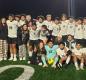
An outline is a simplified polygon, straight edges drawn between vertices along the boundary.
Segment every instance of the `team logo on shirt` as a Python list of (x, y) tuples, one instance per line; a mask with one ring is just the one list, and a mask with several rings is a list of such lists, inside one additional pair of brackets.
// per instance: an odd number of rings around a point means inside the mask
[(9, 29), (12, 29), (12, 26), (9, 26)]

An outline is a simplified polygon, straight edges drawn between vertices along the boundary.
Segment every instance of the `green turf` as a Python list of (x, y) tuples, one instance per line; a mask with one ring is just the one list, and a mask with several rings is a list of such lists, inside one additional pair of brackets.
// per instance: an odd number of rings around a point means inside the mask
[[(39, 66), (35, 65), (30, 65), (28, 66), (32, 66), (35, 70), (35, 73), (34, 74), (30, 80), (86, 80), (86, 67), (84, 71), (81, 70), (77, 71), (76, 72), (75, 68), (73, 64), (70, 65), (69, 65), (67, 69), (63, 68), (64, 69), (54, 69), (50, 67), (46, 68), (43, 68)], [(20, 65), (28, 65), (27, 62), (25, 61), (19, 61), (15, 62), (9, 61), (2, 61), (1, 63), (0, 61), (0, 66), (11, 65), (19, 64)], [(14, 71), (16, 72), (17, 71), (18, 73), (18, 70)], [(7, 76), (2, 75), (5, 77)], [(9, 76), (11, 75), (6, 75)], [(15, 74), (14, 77), (16, 76)], [(7, 80), (6, 78), (5, 80)]]
[(0, 80), (13, 80), (17, 78), (23, 73), (24, 69), (22, 68), (11, 68), (9, 69), (8, 69), (0, 74)]

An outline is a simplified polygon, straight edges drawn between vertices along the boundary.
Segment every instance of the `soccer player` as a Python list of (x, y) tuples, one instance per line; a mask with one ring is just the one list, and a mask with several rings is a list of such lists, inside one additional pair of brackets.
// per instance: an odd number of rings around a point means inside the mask
[(66, 47), (65, 48), (65, 43), (63, 42), (61, 42), (57, 45), (59, 45), (59, 48), (55, 51), (57, 51), (57, 55), (58, 55), (60, 59), (59, 62), (58, 67), (62, 67), (63, 66), (63, 62), (66, 61), (65, 67), (66, 66), (69, 64), (71, 56), (69, 56), (73, 53)]
[(86, 47), (86, 16), (83, 20), (83, 47)]
[(42, 15), (38, 16), (38, 19), (36, 23), (38, 31), (39, 30), (40, 30), (43, 24), (44, 20), (44, 16), (40, 16)]
[[(76, 43), (76, 47), (72, 50), (74, 59), (74, 64), (76, 68), (76, 70), (80, 70), (78, 69), (84, 70), (83, 66), (84, 68), (84, 62), (83, 53), (82, 49), (83, 50), (81, 47), (81, 44), (80, 43)], [(80, 68), (79, 66), (78, 59), (80, 62)]]
[(45, 45), (47, 42), (48, 38), (46, 37), (50, 34), (49, 33), (47, 29), (47, 26), (46, 25), (42, 25), (40, 32), (40, 38), (39, 39), (43, 41)]
[(61, 27), (60, 34), (62, 35), (63, 41), (65, 41), (67, 36), (67, 32), (68, 22), (67, 17), (64, 13), (61, 17), (60, 29)]
[(25, 24), (26, 24), (26, 15), (24, 14), (22, 14), (20, 18), (20, 23), (19, 21), (21, 27), (22, 26)]
[(9, 19), (7, 20), (8, 32), (8, 42), (10, 49), (10, 59), (9, 60), (17, 61), (15, 60), (17, 60), (16, 55), (16, 51), (17, 37), (17, 31), (18, 25), (17, 21), (14, 20), (14, 15), (12, 13), (10, 16), (9, 14)]
[(75, 26), (75, 22), (73, 18), (71, 17), (70, 16), (69, 21), (67, 27), (67, 35), (69, 35), (69, 34), (73, 36), (74, 36)]
[(75, 32), (74, 37), (76, 40), (76, 42), (80, 42), (78, 43), (82, 44), (83, 36), (83, 29), (82, 22), (81, 18), (80, 18), (76, 20)]
[(60, 31), (59, 19), (60, 18), (56, 17), (53, 24), (52, 31), (53, 41), (56, 41), (53, 43), (56, 43), (57, 39), (57, 37)]
[(39, 30), (37, 30), (37, 27), (36, 22), (34, 22), (32, 23), (32, 27), (33, 28), (29, 29), (29, 37), (30, 35), (29, 40), (30, 38), (29, 45), (29, 55), (31, 58), (34, 48), (38, 46), (39, 38)]
[(48, 67), (46, 60), (47, 61), (48, 61), (49, 64), (52, 64), (52, 67), (55, 68), (56, 68), (56, 64), (58, 61), (58, 57), (56, 53), (56, 49), (58, 48), (58, 45), (53, 45), (53, 41), (48, 41), (48, 43), (49, 44), (45, 45), (46, 52), (46, 56), (42, 56), (42, 61), (44, 65), (42, 66), (44, 67)]

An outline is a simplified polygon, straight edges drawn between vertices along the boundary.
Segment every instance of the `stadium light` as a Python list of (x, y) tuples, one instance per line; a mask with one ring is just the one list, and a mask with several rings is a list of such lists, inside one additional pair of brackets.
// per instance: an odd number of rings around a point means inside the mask
[(71, 16), (75, 17), (75, 0), (68, 0), (68, 15)]

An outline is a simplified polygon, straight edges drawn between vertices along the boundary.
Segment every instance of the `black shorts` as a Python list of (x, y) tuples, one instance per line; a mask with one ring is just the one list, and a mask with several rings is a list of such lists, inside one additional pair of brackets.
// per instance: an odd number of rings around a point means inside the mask
[(38, 46), (39, 40), (30, 40), (29, 43), (29, 45), (33, 47), (33, 48)]
[(8, 38), (8, 44), (17, 44), (17, 38)]

